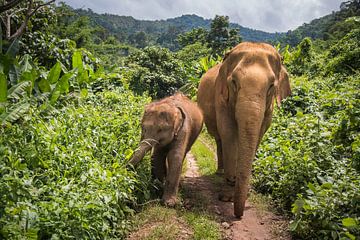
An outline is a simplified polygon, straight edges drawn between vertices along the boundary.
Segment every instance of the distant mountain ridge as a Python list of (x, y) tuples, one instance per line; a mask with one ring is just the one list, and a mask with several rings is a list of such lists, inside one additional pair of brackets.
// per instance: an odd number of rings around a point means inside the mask
[[(137, 33), (145, 33), (149, 42), (156, 43), (174, 50), (174, 45), (176, 45), (176, 39), (179, 34), (189, 31), (195, 28), (202, 28), (209, 29), (211, 24), (211, 19), (206, 19), (200, 16), (192, 14), (183, 15), (179, 17), (171, 18), (164, 20), (138, 20), (131, 16), (122, 16), (111, 14), (99, 14), (94, 12), (90, 9), (86, 10), (82, 9), (76, 9), (75, 12), (81, 16), (88, 16), (93, 26), (101, 26), (111, 34), (115, 35), (120, 41), (125, 40), (134, 39)], [(329, 38), (339, 38), (350, 29), (358, 25), (359, 20), (356, 18), (349, 20), (350, 17), (360, 17), (360, 0), (351, 0), (341, 3), (340, 9), (322, 17), (315, 19), (308, 23), (305, 23), (294, 30), (289, 30), (288, 32), (272, 33), (253, 29), (242, 26), (236, 23), (230, 23), (230, 28), (238, 28), (243, 41), (266, 42), (274, 44), (281, 43), (282, 46), (289, 44), (291, 46), (296, 46), (303, 38), (308, 37), (325, 40)]]
[[(200, 28), (210, 29), (211, 19), (204, 19), (204, 18), (194, 14), (183, 15), (179, 17), (171, 18), (164, 20), (139, 20), (129, 16), (122, 16), (111, 14), (99, 14), (92, 11), (93, 10), (76, 9), (75, 12), (82, 16), (88, 16), (93, 23), (101, 26), (121, 39), (122, 37), (139, 32), (144, 32), (147, 34), (151, 35), (155, 38), (170, 31), (176, 30), (179, 33), (185, 32), (195, 28)], [(231, 23), (229, 27), (239, 29), (241, 37), (245, 41), (257, 41), (269, 42), (278, 39), (283, 33), (271, 33), (244, 27), (235, 23)]]

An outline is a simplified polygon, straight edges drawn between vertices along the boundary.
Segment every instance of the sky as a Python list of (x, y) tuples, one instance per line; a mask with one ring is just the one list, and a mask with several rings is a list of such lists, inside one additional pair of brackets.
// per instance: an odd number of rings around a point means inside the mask
[(186, 14), (195, 14), (208, 19), (213, 18), (217, 15), (226, 15), (230, 17), (230, 22), (237, 23), (245, 27), (271, 32), (282, 32), (295, 29), (297, 27), (314, 19), (328, 14), (339, 9), (340, 3), (346, 0), (62, 0), (74, 8), (89, 8), (98, 13), (108, 13), (120, 15), (131, 16), (137, 19), (146, 20), (157, 20), (177, 17)]

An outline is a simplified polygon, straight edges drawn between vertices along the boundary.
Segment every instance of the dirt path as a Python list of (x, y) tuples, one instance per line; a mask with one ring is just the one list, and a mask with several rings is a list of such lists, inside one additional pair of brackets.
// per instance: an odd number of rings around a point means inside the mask
[(185, 191), (184, 198), (185, 207), (190, 210), (196, 207), (201, 197), (201, 202), (206, 202), (204, 208), (218, 216), (221, 222), (221, 225), (224, 231), (225, 239), (244, 240), (260, 240), (283, 239), (290, 239), (288, 235), (285, 232), (281, 233), (273, 229), (277, 229), (283, 222), (280, 218), (268, 212), (260, 211), (255, 208), (252, 204), (247, 201), (244, 216), (240, 221), (233, 216), (233, 203), (227, 202), (222, 202), (218, 200), (219, 187), (207, 176), (200, 176), (194, 156), (190, 152), (187, 156), (187, 164), (188, 168), (182, 181), (182, 187)]

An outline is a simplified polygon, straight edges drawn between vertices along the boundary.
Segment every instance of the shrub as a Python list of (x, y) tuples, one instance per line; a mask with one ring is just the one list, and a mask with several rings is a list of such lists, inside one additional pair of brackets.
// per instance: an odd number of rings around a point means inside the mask
[(111, 92), (100, 92), (95, 95), (91, 95), (85, 100), (68, 101), (65, 106), (43, 117), (36, 108), (22, 123), (0, 128), (0, 217), (0, 238), (13, 239), (33, 238), (38, 239), (113, 239), (123, 237), (129, 227), (127, 216), (134, 211), (130, 207), (138, 201), (145, 201), (149, 196), (148, 187), (149, 179), (144, 179), (148, 174), (136, 176), (134, 172), (127, 170), (125, 166), (126, 162), (136, 145), (140, 130), (139, 123), (139, 116), (147, 99), (133, 96), (129, 91), (122, 90)]

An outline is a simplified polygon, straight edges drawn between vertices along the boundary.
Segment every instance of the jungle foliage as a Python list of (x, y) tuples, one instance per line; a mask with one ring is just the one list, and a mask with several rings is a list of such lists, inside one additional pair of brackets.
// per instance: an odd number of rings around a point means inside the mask
[[(90, 10), (73, 10), (64, 4), (43, 6), (32, 16), (23, 35), (14, 39), (7, 39), (3, 22), (0, 46), (0, 239), (120, 239), (125, 237), (133, 225), (129, 219), (139, 205), (149, 200), (154, 189), (147, 160), (136, 171), (126, 166), (140, 136), (140, 120), (144, 105), (151, 100), (166, 96), (180, 89), (192, 97), (196, 96), (197, 85), (202, 74), (222, 60), (222, 53), (234, 45), (236, 33), (229, 33), (233, 27), (224, 16), (218, 29), (209, 19), (207, 27), (197, 28), (203, 19), (186, 16), (158, 23), (181, 25), (185, 21), (189, 28), (181, 32), (166, 25), (155, 39), (130, 27), (137, 22), (129, 16), (123, 23), (130, 35), (122, 36), (120, 32), (107, 31), (115, 22), (123, 20), (113, 16), (95, 14)], [(360, 72), (360, 32), (356, 7), (359, 1), (347, 1), (335, 15), (344, 14), (334, 20), (332, 37), (315, 40), (301, 37), (293, 46), (286, 46), (287, 39), (278, 46), (291, 77), (293, 93), (275, 112), (272, 126), (265, 136), (254, 163), (253, 186), (257, 191), (270, 195), (280, 210), (292, 219), (291, 230), (296, 237), (303, 239), (355, 239), (360, 237), (360, 124)], [(11, 23), (15, 30), (24, 18), (23, 7), (19, 5), (5, 12), (13, 17)], [(176, 53), (172, 47), (175, 41), (178, 45)], [(227, 39), (219, 44), (215, 44), (217, 39)], [(246, 39), (241, 28), (240, 34)], [(94, 24), (94, 19), (102, 24)], [(39, 5), (44, 1), (36, 0)]]

